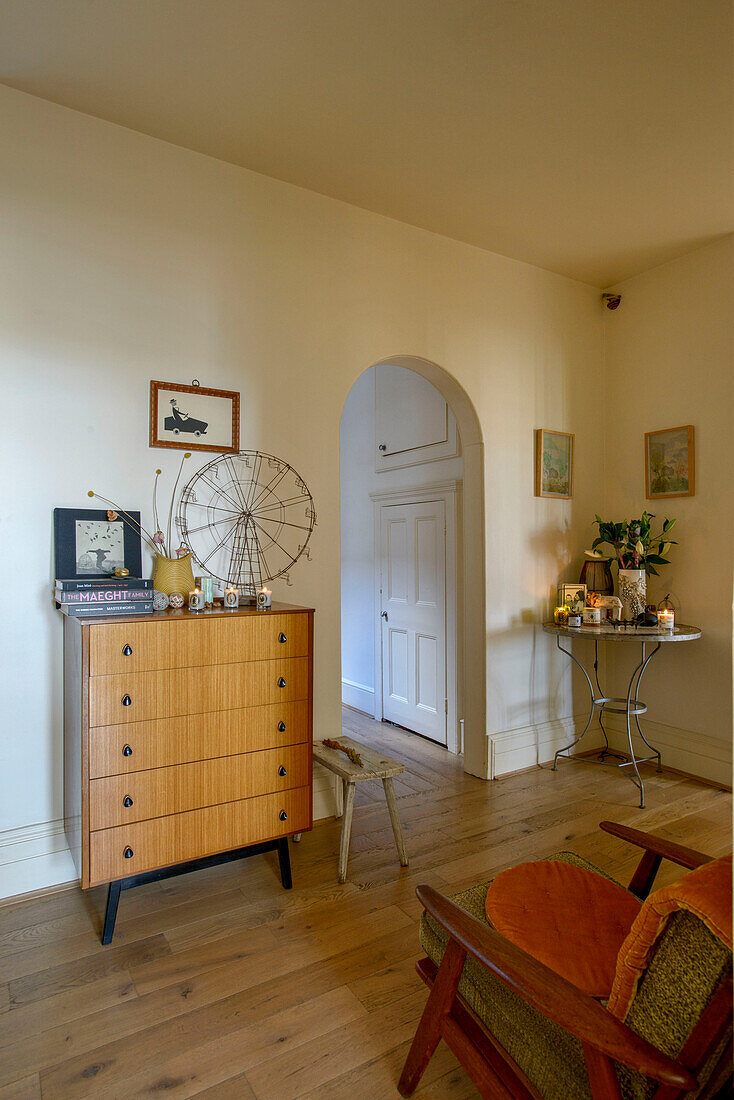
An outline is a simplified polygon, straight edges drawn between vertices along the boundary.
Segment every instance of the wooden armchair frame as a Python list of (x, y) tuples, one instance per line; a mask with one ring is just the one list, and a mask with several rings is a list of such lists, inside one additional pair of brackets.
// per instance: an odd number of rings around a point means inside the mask
[[(612, 1015), (602, 1005), (429, 886), (420, 885), (416, 892), (420, 902), (450, 938), (439, 967), (426, 957), (417, 963), (417, 972), (431, 990), (397, 1088), (406, 1097), (413, 1093), (440, 1040), (444, 1039), (466, 1069), (483, 1097), (511, 1100), (543, 1100), (532, 1084), (457, 991), (467, 954), (531, 1006), (581, 1041), (593, 1100), (622, 1100), (613, 1063), (620, 1063), (658, 1082), (654, 1100), (676, 1100), (697, 1088), (696, 1075), (719, 1045), (731, 1018), (732, 984), (730, 977), (717, 991), (676, 1059), (666, 1056)], [(643, 832), (605, 821), (600, 828), (645, 850), (628, 888), (642, 899), (649, 894), (662, 858), (692, 870), (714, 858)], [(716, 1066), (732, 1058), (730, 1042)]]

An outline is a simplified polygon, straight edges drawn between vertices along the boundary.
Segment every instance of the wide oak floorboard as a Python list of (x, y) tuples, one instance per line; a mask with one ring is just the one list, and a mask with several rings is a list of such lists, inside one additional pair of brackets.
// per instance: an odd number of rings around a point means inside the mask
[[(60, 1100), (93, 1097), (195, 1096), (212, 1100), (376, 1100), (397, 1095), (396, 1083), (427, 994), (413, 969), (419, 956), (417, 884), (427, 881), (446, 893), (463, 889), (519, 861), (571, 848), (623, 880), (630, 878), (638, 856), (627, 844), (597, 829), (604, 817), (651, 831), (716, 855), (731, 849), (731, 796), (685, 777), (645, 770), (647, 809), (639, 810), (633, 785), (610, 769), (561, 764), (557, 773), (544, 766), (488, 784), (462, 772), (462, 761), (426, 740), (345, 709), (344, 732), (404, 762), (408, 771), (394, 782), (411, 866), (400, 869), (381, 784), (358, 784), (347, 883), (337, 885), (336, 871), (341, 821), (325, 822), (291, 848), (295, 889), (286, 893), (279, 887), (277, 859), (272, 854), (145, 886), (122, 896), (114, 944), (103, 949), (98, 941), (106, 891), (63, 891), (0, 908), (0, 1100)], [(440, 1044), (415, 1098), (465, 1100), (478, 1094), (446, 1045)], [(681, 871), (665, 864), (659, 882), (672, 882)]]

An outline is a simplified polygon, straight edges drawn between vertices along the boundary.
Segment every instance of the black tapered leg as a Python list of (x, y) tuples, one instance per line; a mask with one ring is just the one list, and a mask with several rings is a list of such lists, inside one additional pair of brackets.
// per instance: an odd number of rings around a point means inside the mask
[(278, 853), (282, 885), (284, 889), (292, 889), (292, 881), (289, 846), (288, 837), (278, 839)]
[(101, 941), (103, 945), (109, 945), (113, 937), (116, 920), (118, 906), (121, 890), (121, 881), (109, 883), (107, 904), (103, 932)]

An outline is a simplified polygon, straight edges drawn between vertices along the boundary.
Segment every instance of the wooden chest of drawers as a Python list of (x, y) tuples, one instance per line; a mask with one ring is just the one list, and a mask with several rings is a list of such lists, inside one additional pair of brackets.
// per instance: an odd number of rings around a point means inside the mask
[(65, 818), (67, 835), (83, 889), (309, 830), (312, 824), (312, 664), (313, 610), (276, 604), (270, 613), (252, 609), (166, 612), (124, 619), (65, 619)]

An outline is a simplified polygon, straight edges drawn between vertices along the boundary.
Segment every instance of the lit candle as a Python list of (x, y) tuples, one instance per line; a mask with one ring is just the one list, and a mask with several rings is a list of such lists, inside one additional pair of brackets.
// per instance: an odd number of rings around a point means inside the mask
[(204, 610), (204, 593), (197, 587), (188, 594), (188, 607), (190, 612), (198, 612)]
[(672, 631), (674, 628), (674, 611), (671, 609), (660, 609), (658, 612), (658, 625), (661, 630), (668, 630)]
[(237, 588), (232, 585), (226, 588), (224, 594), (224, 604), (225, 609), (233, 610), (238, 608), (239, 600), (239, 596)]
[(272, 592), (264, 586), (257, 592), (257, 606), (259, 610), (270, 610), (271, 608)]

